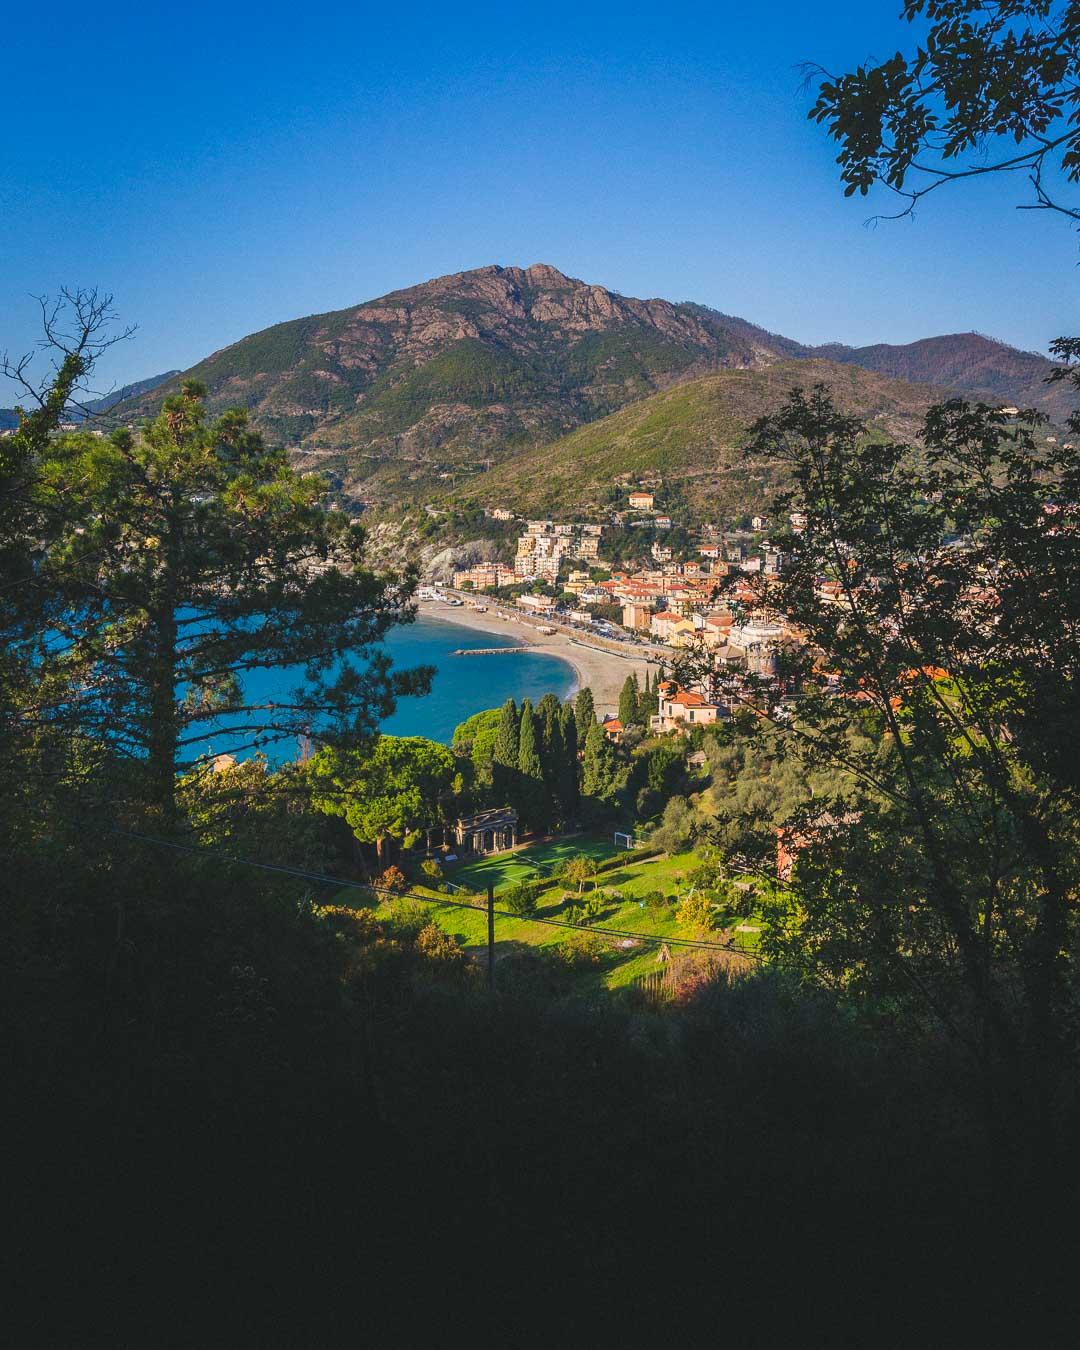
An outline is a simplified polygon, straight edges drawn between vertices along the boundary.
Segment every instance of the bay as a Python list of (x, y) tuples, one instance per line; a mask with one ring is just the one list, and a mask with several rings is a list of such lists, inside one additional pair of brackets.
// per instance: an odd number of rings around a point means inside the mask
[(433, 618), (419, 617), (415, 623), (392, 630), (385, 645), (396, 667), (403, 668), (429, 663), (438, 669), (427, 697), (401, 699), (396, 712), (382, 725), (385, 732), (395, 735), (416, 735), (449, 744), (455, 727), (475, 712), (500, 706), (510, 696), (519, 704), (527, 696), (535, 704), (545, 693), (552, 692), (562, 701), (576, 688), (576, 672), (562, 659), (532, 649), (513, 655), (454, 656), (457, 649), (522, 646), (515, 640)]
[[(381, 725), (385, 733), (400, 736), (423, 736), (449, 745), (456, 726), (476, 712), (500, 706), (510, 696), (519, 704), (526, 696), (535, 703), (548, 691), (565, 700), (576, 688), (576, 673), (569, 663), (548, 653), (531, 650), (511, 655), (454, 655), (460, 649), (523, 646), (511, 636), (494, 635), (460, 624), (422, 616), (412, 624), (392, 629), (383, 645), (397, 670), (426, 664), (437, 669), (428, 696), (401, 698), (394, 713)], [(255, 700), (285, 699), (302, 674), (302, 667), (250, 672), (244, 678), (245, 695)], [(252, 753), (252, 747), (229, 735), (229, 723), (238, 721), (227, 714), (206, 729), (206, 753), (225, 751), (243, 759)], [(288, 740), (264, 748), (270, 763), (279, 764), (295, 757), (298, 747)]]

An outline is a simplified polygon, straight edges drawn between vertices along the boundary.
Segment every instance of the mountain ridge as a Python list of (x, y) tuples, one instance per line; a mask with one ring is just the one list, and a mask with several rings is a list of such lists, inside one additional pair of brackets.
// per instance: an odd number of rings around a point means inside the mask
[[(882, 375), (1001, 403), (1034, 404), (1061, 421), (1071, 399), (1064, 386), (1044, 386), (1053, 362), (972, 333), (855, 348), (838, 343), (810, 346), (696, 302), (638, 299), (566, 275), (548, 263), (523, 268), (496, 264), (437, 277), (343, 309), (286, 321), (229, 344), (183, 373), (207, 384), (211, 411), (240, 403), (271, 441), (288, 445), (298, 465), (327, 472), (337, 488), (355, 500), (378, 505), (429, 492), (448, 480), (478, 474), (529, 449), (548, 444), (657, 392), (724, 370), (764, 369), (779, 362), (829, 360), (836, 369), (860, 367)], [(130, 398), (116, 412), (128, 420), (148, 415), (180, 382), (176, 376), (149, 395)]]
[(962, 391), (991, 403), (1000, 402), (1021, 407), (1036, 407), (1055, 420), (1063, 420), (1072, 407), (1072, 394), (1065, 384), (1047, 386), (1044, 380), (1055, 364), (1042, 354), (1022, 350), (993, 337), (972, 331), (924, 338), (905, 344), (878, 343), (856, 348), (836, 342), (809, 349), (812, 355), (844, 364), (854, 364), (897, 379), (923, 383), (932, 372), (934, 382), (953, 390)]
[[(493, 265), (433, 279), (348, 308), (274, 325), (211, 354), (185, 374), (207, 383), (212, 409), (239, 401), (250, 408), (257, 426), (299, 453), (353, 481), (372, 478), (371, 468), (397, 464), (404, 479), (423, 475), (425, 462), (436, 475), (444, 462), (454, 466), (550, 439), (683, 378), (717, 368), (754, 364), (763, 359), (759, 344), (751, 344), (710, 315), (663, 299), (637, 300), (570, 277), (543, 263), (524, 268)], [(151, 408), (135, 399), (122, 412), (144, 416)]]

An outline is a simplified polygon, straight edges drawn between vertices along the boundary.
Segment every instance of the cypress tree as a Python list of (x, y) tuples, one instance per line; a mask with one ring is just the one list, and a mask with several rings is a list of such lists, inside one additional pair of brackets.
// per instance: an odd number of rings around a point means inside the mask
[(638, 708), (639, 690), (636, 674), (631, 673), (625, 680), (619, 699), (618, 712), (619, 719), (625, 728), (638, 720)]
[(602, 800), (609, 786), (611, 777), (611, 747), (600, 725), (594, 722), (587, 735), (583, 762), (582, 795), (595, 801)]
[(595, 722), (595, 709), (592, 691), (587, 685), (579, 691), (575, 704), (575, 719), (577, 731), (577, 741), (579, 749), (583, 749), (589, 729)]
[(519, 735), (519, 755), (518, 764), (521, 799), (519, 808), (527, 828), (542, 829), (546, 824), (546, 801), (547, 795), (543, 774), (543, 768), (538, 746), (539, 739), (537, 724), (530, 700), (526, 698), (522, 705)]
[(493, 758), (496, 763), (508, 768), (517, 768), (519, 753), (519, 716), (514, 699), (510, 698), (502, 705), (493, 754)]
[(643, 727), (648, 728), (651, 716), (658, 712), (658, 693), (650, 681), (651, 672), (647, 669), (644, 687), (639, 696), (637, 704), (638, 714), (637, 719)]
[(553, 818), (565, 818), (564, 785), (565, 748), (561, 721), (557, 710), (548, 716), (547, 711), (542, 724), (542, 745), (541, 754), (544, 776)]
[(558, 794), (564, 817), (568, 822), (576, 819), (579, 807), (579, 764), (577, 746), (577, 729), (572, 706), (568, 703), (562, 706), (560, 714), (560, 724), (563, 742), (560, 769)]
[(545, 779), (550, 783), (558, 776), (558, 762), (561, 757), (561, 730), (559, 722), (560, 704), (555, 695), (549, 693), (543, 696), (537, 706), (536, 715), (540, 723), (541, 734), (539, 747)]

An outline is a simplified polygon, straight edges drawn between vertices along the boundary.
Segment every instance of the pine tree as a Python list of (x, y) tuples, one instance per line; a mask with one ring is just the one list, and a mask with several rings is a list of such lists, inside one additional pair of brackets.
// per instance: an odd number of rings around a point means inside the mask
[(639, 689), (636, 674), (631, 673), (625, 680), (619, 699), (618, 710), (619, 719), (625, 728), (638, 721), (638, 707)]
[[(165, 827), (177, 816), (177, 778), (203, 756), (210, 733), (220, 750), (295, 741), (301, 733), (348, 748), (369, 738), (396, 696), (426, 690), (431, 674), (354, 664), (352, 653), (376, 651), (385, 634), (406, 615), (411, 588), (363, 567), (363, 534), (344, 513), (325, 510), (327, 482), (290, 469), (285, 451), (266, 447), (238, 408), (209, 420), (200, 383), (186, 380), (153, 421), (134, 431), (119, 427), (107, 439), (84, 431), (46, 442), (47, 461), (36, 474), (42, 517), (56, 524), (50, 537), (42, 537), (33, 575), (40, 594), (50, 596), (50, 626), (66, 635), (63, 651), (39, 664), (40, 678), (64, 682), (50, 686), (50, 728), (75, 731), (80, 742), (117, 745), (140, 769), (142, 801)], [(249, 673), (305, 666), (305, 680), (285, 700), (269, 702)], [(324, 571), (311, 566), (314, 558), (333, 564)]]
[(586, 685), (578, 693), (575, 704), (575, 717), (578, 748), (583, 750), (589, 729), (595, 724), (595, 709), (592, 690)]

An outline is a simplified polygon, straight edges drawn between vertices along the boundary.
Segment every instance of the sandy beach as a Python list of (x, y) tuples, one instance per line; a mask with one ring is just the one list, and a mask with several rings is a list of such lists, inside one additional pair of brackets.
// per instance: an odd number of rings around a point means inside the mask
[(624, 656), (586, 643), (584, 639), (574, 642), (562, 630), (550, 635), (539, 632), (537, 627), (545, 622), (524, 616), (503, 619), (500, 614), (513, 614), (509, 608), (498, 611), (492, 603), (484, 613), (465, 607), (455, 607), (440, 601), (425, 600), (419, 603), (420, 614), (493, 635), (502, 641), (492, 642), (492, 646), (507, 645), (510, 638), (525, 642), (567, 662), (576, 671), (578, 688), (588, 686), (592, 689), (597, 713), (617, 712), (619, 694), (628, 674), (635, 673), (642, 683), (650, 666), (645, 653)]

